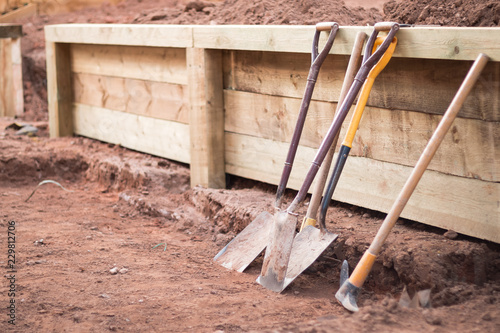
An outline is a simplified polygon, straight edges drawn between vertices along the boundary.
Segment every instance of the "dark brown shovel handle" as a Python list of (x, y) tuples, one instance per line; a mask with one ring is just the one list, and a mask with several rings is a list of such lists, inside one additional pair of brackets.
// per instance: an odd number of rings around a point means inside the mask
[(290, 176), (299, 142), (302, 132), (315, 85), (319, 72), (321, 66), (330, 51), (337, 33), (339, 26), (337, 23), (333, 23), (331, 32), (325, 45), (319, 54), (318, 49), (319, 39), (321, 31), (316, 30), (313, 40), (312, 51), (312, 60), (310, 70), (307, 79), (307, 83), (301, 104), (299, 113), (295, 128), (290, 144), (284, 167), (276, 195), (275, 207), (279, 208), (285, 191), (288, 180)]

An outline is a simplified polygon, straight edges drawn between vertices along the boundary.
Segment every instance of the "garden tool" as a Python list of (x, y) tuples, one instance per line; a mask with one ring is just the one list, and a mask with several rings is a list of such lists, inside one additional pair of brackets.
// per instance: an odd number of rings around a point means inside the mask
[(465, 79), (444, 115), (406, 182), (377, 233), (373, 241), (356, 266), (351, 276), (348, 276), (348, 265), (347, 260), (343, 262), (341, 270), (340, 287), (335, 296), (340, 303), (348, 310), (354, 312), (358, 311), (357, 298), (361, 288), (372, 268), (376, 258), (380, 251), (382, 246), (398, 219), (405, 206), (434, 155), (445, 135), (451, 126), (453, 121), (489, 59), (486, 55), (480, 54), (476, 59)]
[[(317, 23), (313, 40), (312, 53), (312, 61), (307, 80), (306, 86), (294, 132), (292, 138), (279, 185), (277, 191), (275, 205), (279, 209), (282, 199), (291, 171), (307, 114), (310, 102), (318, 75), (320, 68), (330, 51), (339, 28), (338, 24), (334, 22)], [(239, 234), (222, 249), (214, 258), (215, 261), (227, 268), (243, 272), (248, 265), (263, 251), (267, 244), (272, 225), (272, 215), (267, 212), (262, 212)], [(318, 51), (318, 47), (321, 31), (330, 31), (328, 39), (321, 52)]]
[[(315, 226), (316, 224), (317, 212), (320, 205), (323, 190), (326, 182), (337, 143), (338, 135), (337, 135), (334, 140), (331, 147), (326, 156), (318, 173), (318, 178), (316, 181), (312, 196), (308, 206), (308, 209), (301, 226), (300, 231), (304, 229), (305, 226), (310, 225)], [(354, 79), (358, 66), (364, 42), (366, 38), (366, 33), (362, 32), (358, 32), (354, 43), (352, 53), (347, 68), (336, 109), (334, 114), (337, 113)]]
[[(340, 148), (334, 170), (328, 184), (322, 201), (320, 215), (320, 220), (322, 225), (325, 225), (326, 214), (335, 189), (350, 151), (356, 133), (365, 107), (371, 90), (376, 78), (379, 74), (386, 66), (390, 60), (397, 44), (397, 38), (395, 37), (384, 55), (370, 72), (362, 88), (360, 96), (354, 112), (344, 140)], [(375, 43), (374, 49), (379, 46), (385, 38), (380, 36)]]
[[(328, 205), (350, 149), (369, 95), (375, 79), (387, 64), (392, 56), (398, 39), (394, 37), (392, 42), (387, 49), (383, 56), (371, 70), (363, 86), (344, 141), (340, 149), (336, 164), (325, 194), (323, 198), (319, 222), (319, 229), (309, 225), (296, 235), (293, 243), (289, 266), (287, 271), (283, 289), (289, 284), (318, 258), (321, 254), (338, 236), (328, 232), (326, 226), (325, 218)], [(372, 49), (374, 50), (387, 38), (378, 36)], [(365, 58), (371, 54), (365, 54)]]
[[(374, 25), (374, 31), (368, 40), (365, 50), (365, 54), (370, 53), (380, 30), (389, 30), (386, 40), (381, 45), (373, 54), (366, 58), (359, 70), (350, 89), (346, 97), (334, 119), (316, 154), (311, 166), (299, 191), (294, 199), (286, 210), (280, 210), (276, 212), (273, 218), (273, 224), (266, 250), (260, 277), (256, 281), (268, 289), (278, 292), (281, 292), (286, 284), (285, 280), (294, 238), (295, 230), (299, 216), (295, 212), (298, 206), (303, 202), (312, 183), (327, 153), (331, 146), (336, 135), (337, 135), (346, 116), (369, 72), (374, 65), (378, 62), (389, 46), (392, 40), (399, 29), (399, 24), (395, 23), (383, 23)], [(338, 236), (325, 231), (322, 236), (333, 240)]]

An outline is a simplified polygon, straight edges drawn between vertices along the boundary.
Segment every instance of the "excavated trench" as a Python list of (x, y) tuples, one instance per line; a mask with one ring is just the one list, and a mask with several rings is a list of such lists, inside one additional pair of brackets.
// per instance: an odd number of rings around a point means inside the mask
[[(84, 138), (66, 138), (18, 151), (16, 144), (4, 145), (0, 158), (0, 182), (16, 183), (20, 186), (35, 186), (40, 180), (53, 179), (62, 183), (66, 186), (81, 182), (95, 184), (101, 193), (118, 192), (119, 201), (129, 210), (155, 218), (158, 227), (170, 227), (206, 242), (212, 242), (215, 249), (220, 249), (260, 213), (265, 210), (273, 213), (273, 186), (234, 177), (229, 179), (229, 189), (189, 188), (189, 166), (128, 150), (124, 148)], [(484, 294), (499, 289), (500, 273), (500, 245), (459, 235), (450, 239), (444, 236), (444, 231), (415, 222), (400, 220), (389, 237), (364, 287), (363, 297), (369, 298), (373, 294), (390, 294), (398, 296), (406, 285), (410, 295), (420, 290), (431, 289), (432, 307), (456, 305), (478, 294)], [(309, 280), (319, 275), (338, 286), (340, 265), (345, 258), (353, 268), (371, 241), (385, 214), (339, 203), (333, 203), (328, 216), (328, 228), (340, 236), (304, 274)], [(249, 269), (250, 274), (258, 273), (263, 258), (259, 257)], [(288, 193), (286, 200), (290, 201), (295, 193)], [(305, 206), (300, 213), (305, 213)]]

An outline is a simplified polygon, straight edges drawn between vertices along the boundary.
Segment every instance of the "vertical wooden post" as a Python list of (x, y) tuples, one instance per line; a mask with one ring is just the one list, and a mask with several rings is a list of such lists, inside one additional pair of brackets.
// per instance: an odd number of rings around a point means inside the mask
[(18, 116), (22, 115), (24, 111), (24, 95), (23, 90), (22, 67), (21, 42), (21, 38), (13, 38), (11, 44), (12, 73), (12, 81), (13, 93), (14, 107), (13, 112)]
[(46, 41), (47, 80), (48, 105), (49, 119), (49, 129), (50, 137), (54, 137), (69, 136), (73, 135), (72, 98), (71, 78), (70, 57), (70, 44), (58, 43)]
[(11, 38), (0, 38), (0, 116), (14, 116), (14, 105), (12, 97), (12, 71), (11, 42)]
[(196, 48), (187, 48), (188, 81), (190, 104), (190, 126), (191, 186), (199, 185), (211, 188), (225, 188), (224, 127), (223, 85), (222, 62), (222, 51)]
[(21, 38), (22, 34), (22, 26), (17, 24), (0, 24), (0, 116), (7, 116), (12, 117), (23, 114), (24, 108), (24, 102), (22, 76)]

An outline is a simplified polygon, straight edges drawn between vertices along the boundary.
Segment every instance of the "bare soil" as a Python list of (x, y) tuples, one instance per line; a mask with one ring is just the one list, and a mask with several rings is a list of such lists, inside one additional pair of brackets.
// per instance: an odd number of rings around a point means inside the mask
[[(341, 260), (348, 259), (352, 269), (370, 243), (385, 214), (336, 202), (332, 203), (327, 220), (329, 229), (339, 234), (338, 240), (281, 294), (270, 292), (255, 283), (262, 261), (261, 256), (242, 274), (226, 270), (212, 261), (213, 256), (263, 210), (273, 213), (274, 186), (229, 176), (227, 190), (189, 188), (189, 166), (81, 137), (48, 139), (43, 25), (72, 22), (215, 24), (313, 24), (319, 21), (334, 20), (342, 24), (365, 24), (385, 19), (398, 20), (403, 23), (423, 23), (438, 15), (446, 25), (461, 25), (443, 10), (466, 13), (495, 9), (496, 1), (451, 1), (441, 5), (442, 10), (434, 10), (436, 1), (407, 1), (403, 3), (353, 0), (345, 3), (334, 1), (217, 1), (129, 0), (115, 6), (105, 5), (76, 12), (25, 19), (23, 44), (26, 114), (19, 120), (32, 123), (40, 129), (36, 137), (17, 136), (13, 129), (5, 129), (14, 119), (0, 118), (0, 229), (5, 231), (0, 238), (2, 277), (7, 271), (7, 230), (9, 221), (16, 221), (16, 327), (7, 324), (8, 282), (0, 284), (0, 299), (4, 313), (0, 317), (0, 331), (41, 332), (163, 331), (168, 332), (338, 332), (365, 331), (400, 332), (500, 332), (500, 245), (468, 237), (406, 220), (400, 220), (389, 237), (360, 296), (360, 313), (350, 314), (335, 301), (334, 294), (338, 288)], [(407, 308), (398, 304), (404, 287), (412, 294), (431, 288), (431, 308)], [(43, 185), (26, 201), (40, 181), (55, 180), (72, 192), (68, 192), (53, 184)], [(286, 196), (289, 202), (295, 194), (291, 190)], [(410, 12), (423, 20), (410, 19)]]

